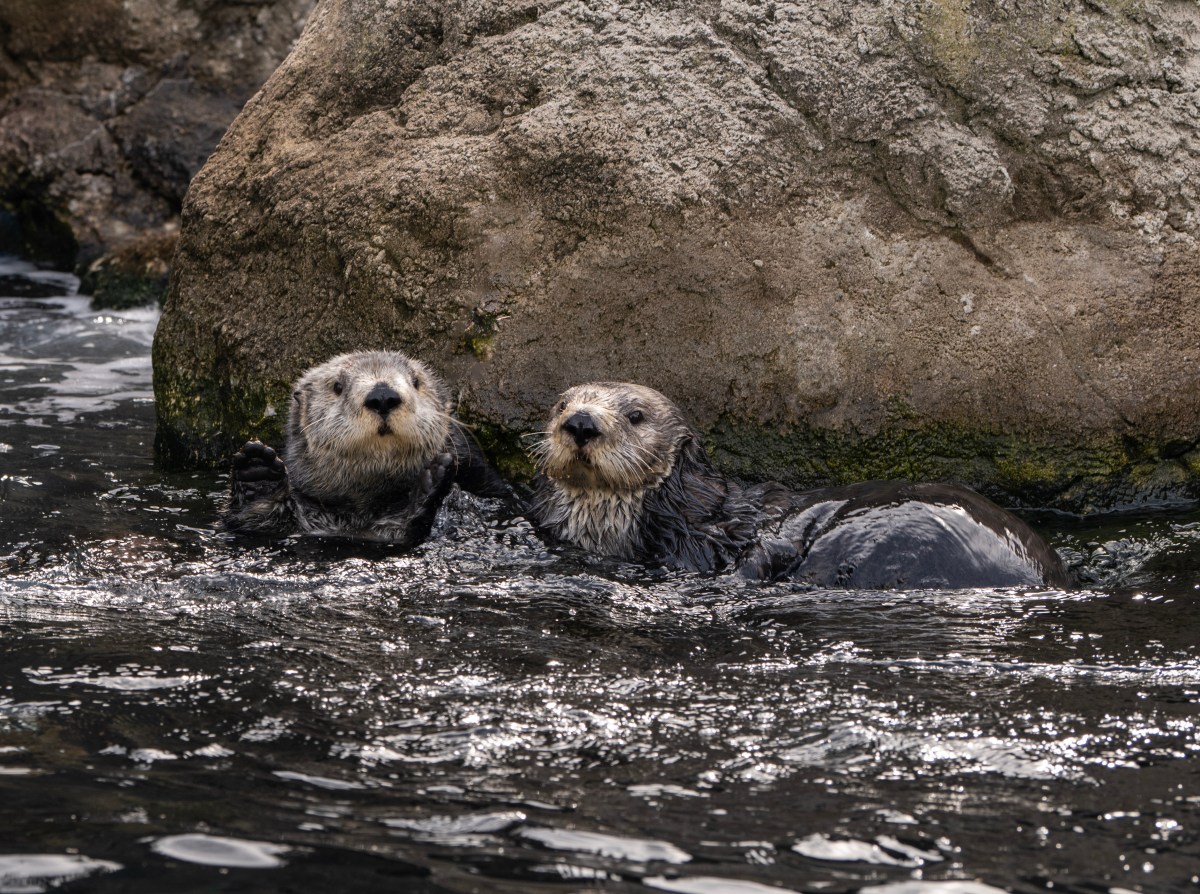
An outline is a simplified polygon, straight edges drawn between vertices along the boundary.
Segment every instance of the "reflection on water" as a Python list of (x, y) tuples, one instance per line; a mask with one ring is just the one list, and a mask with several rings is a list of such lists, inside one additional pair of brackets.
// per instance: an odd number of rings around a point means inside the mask
[(286, 854), (291, 848), (276, 844), (200, 834), (184, 834), (161, 837), (151, 842), (151, 850), (167, 858), (197, 864), (230, 868), (259, 869), (272, 869), (285, 865), (281, 855)]
[(539, 891), (669, 891), (699, 894), (862, 890), (882, 894), (994, 894), (999, 891), (1181, 891), (1199, 886), (1200, 515), (1184, 513), (1041, 524), (1090, 584), (1082, 592), (829, 592), (664, 574), (545, 547), (525, 523), (496, 505), (455, 494), (440, 516), (433, 540), (413, 555), (380, 546), (227, 540), (211, 528), (225, 476), (155, 471), (148, 355), (153, 313), (93, 314), (66, 279), (0, 263), (0, 844), (0, 891)]
[(122, 868), (119, 864), (110, 861), (94, 860), (78, 855), (40, 855), (0, 854), (0, 891), (11, 892), (38, 892), (99, 873), (112, 871)]

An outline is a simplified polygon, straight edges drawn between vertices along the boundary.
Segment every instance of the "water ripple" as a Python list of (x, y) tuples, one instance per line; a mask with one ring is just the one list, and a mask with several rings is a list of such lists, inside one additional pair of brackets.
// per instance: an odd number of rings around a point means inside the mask
[[(0, 881), (41, 891), (65, 882), (126, 890), (290, 889), (525, 892), (543, 887), (751, 894), (773, 891), (877, 891), (881, 894), (995, 894), (1000, 890), (1187, 890), (1196, 885), (1194, 842), (1200, 810), (1190, 779), (1200, 746), (1200, 516), (1195, 511), (1048, 523), (1046, 529), (1089, 586), (1079, 591), (832, 591), (654, 571), (543, 543), (528, 523), (494, 503), (451, 492), (428, 543), (415, 550), (294, 538), (271, 544), (226, 537), (213, 527), (228, 473), (170, 473), (154, 468), (148, 351), (156, 313), (93, 314), (70, 280), (29, 279), (0, 262), (0, 326), (0, 772), (5, 804), (0, 823)], [(60, 846), (91, 855), (46, 856)]]
[(151, 850), (167, 858), (203, 865), (242, 869), (275, 869), (285, 864), (280, 855), (288, 853), (292, 848), (278, 844), (197, 833), (168, 836), (151, 841)]

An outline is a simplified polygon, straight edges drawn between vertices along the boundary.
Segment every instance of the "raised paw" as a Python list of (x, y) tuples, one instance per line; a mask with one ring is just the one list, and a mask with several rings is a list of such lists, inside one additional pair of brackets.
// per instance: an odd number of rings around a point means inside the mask
[(246, 443), (233, 457), (231, 486), (232, 506), (236, 511), (245, 506), (265, 500), (277, 500), (287, 493), (287, 475), (284, 463), (271, 447), (257, 440), (253, 440)]
[(449, 453), (442, 453), (431, 460), (423, 470), (418, 482), (418, 490), (424, 494), (434, 494), (447, 488), (452, 481), (453, 477), (451, 473), (454, 465), (454, 456)]
[(247, 442), (233, 457), (230, 498), (223, 515), (223, 523), (228, 530), (238, 532), (277, 535), (286, 534), (294, 525), (295, 520), (289, 497), (290, 491), (285, 465), (273, 449), (260, 441), (255, 440)]
[(255, 485), (266, 483), (277, 483), (286, 479), (286, 469), (283, 462), (271, 447), (258, 440), (249, 441), (234, 455), (232, 469), (234, 481), (244, 484)]

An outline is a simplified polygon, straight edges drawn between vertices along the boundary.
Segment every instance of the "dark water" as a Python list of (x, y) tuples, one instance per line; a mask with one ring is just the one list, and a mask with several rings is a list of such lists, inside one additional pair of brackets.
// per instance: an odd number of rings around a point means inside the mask
[(91, 313), (82, 297), (45, 297), (76, 285), (9, 260), (1, 265), (0, 310), (0, 891), (669, 891), (702, 894), (869, 891), (884, 894), (987, 894), (996, 890), (1104, 892), (1200, 890), (1200, 512), (1039, 524), (1093, 583), (1084, 592), (811, 592), (658, 574), (545, 548), (524, 523), (461, 496), (443, 513), (434, 540), (416, 554), (301, 542), (273, 545), (226, 541), (212, 527), (223, 476), (156, 472), (151, 457), (153, 421), (148, 354), (154, 313)]

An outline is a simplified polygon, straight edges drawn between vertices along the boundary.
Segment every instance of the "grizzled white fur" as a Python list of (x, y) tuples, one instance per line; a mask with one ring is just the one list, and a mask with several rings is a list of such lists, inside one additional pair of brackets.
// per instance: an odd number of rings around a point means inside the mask
[[(398, 352), (363, 352), (338, 356), (306, 372), (296, 384), (288, 424), (288, 471), (294, 488), (318, 500), (364, 500), (396, 480), (415, 477), (433, 457), (445, 448), (450, 429), (449, 398), (444, 385), (425, 365)], [(363, 405), (366, 394), (379, 383), (390, 386), (403, 401), (384, 421)]]
[[(646, 496), (662, 484), (675, 466), (679, 443), (689, 430), (674, 405), (652, 388), (626, 383), (595, 383), (577, 386), (564, 393), (540, 442), (534, 448), (539, 468), (548, 485), (540, 489), (535, 512), (540, 523), (557, 537), (590, 551), (633, 559), (641, 547), (642, 517)], [(579, 412), (587, 415), (598, 428), (598, 434), (586, 444), (578, 445), (563, 425)]]
[(546, 501), (542, 524), (555, 531), (557, 536), (580, 547), (597, 553), (632, 558), (639, 543), (639, 521), (646, 493), (645, 489), (632, 492), (616, 492), (584, 489), (561, 485), (553, 491)]

